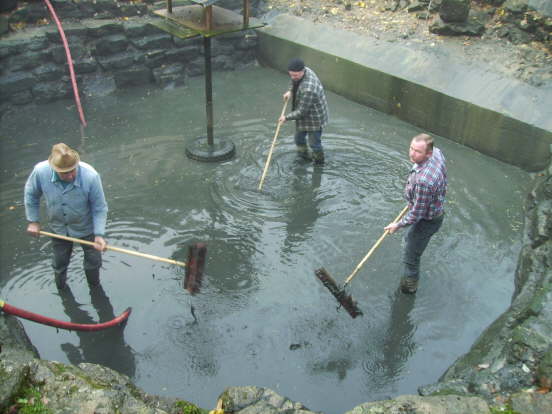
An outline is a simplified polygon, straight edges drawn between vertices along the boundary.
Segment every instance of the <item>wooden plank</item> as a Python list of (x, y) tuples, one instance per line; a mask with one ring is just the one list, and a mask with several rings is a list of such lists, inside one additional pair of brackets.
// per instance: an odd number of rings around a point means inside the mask
[(167, 19), (155, 19), (149, 23), (168, 33), (172, 35), (181, 39), (187, 39), (199, 36), (202, 34), (197, 31), (191, 29), (177, 24)]

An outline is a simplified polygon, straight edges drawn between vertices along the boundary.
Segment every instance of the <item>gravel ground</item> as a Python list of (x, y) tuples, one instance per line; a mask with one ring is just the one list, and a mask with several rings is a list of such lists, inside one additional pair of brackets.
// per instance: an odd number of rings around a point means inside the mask
[[(485, 32), (481, 37), (455, 36), (443, 36), (430, 33), (428, 28), (437, 15), (435, 12), (428, 15), (425, 11), (410, 12), (404, 7), (399, 7), (393, 12), (397, 0), (267, 0), (269, 13), (289, 13), (315, 22), (327, 24), (334, 27), (355, 32), (369, 37), (371, 42), (398, 42), (404, 45), (433, 48), (445, 48), (464, 63), (474, 63), (488, 65), (495, 71), (537, 87), (552, 87), (552, 46), (537, 41), (515, 44), (503, 38), (504, 25), (500, 22), (496, 9), (473, 0), (471, 10), (485, 22)], [(403, 6), (408, 4), (408, 0), (401, 0)]]

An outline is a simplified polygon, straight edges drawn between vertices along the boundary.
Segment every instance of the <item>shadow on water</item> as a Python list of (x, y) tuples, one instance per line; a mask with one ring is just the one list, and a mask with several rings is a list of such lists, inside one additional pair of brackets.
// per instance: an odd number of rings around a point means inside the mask
[[(61, 344), (61, 348), (71, 363), (77, 365), (83, 362), (100, 364), (127, 375), (132, 378), (135, 373), (135, 363), (134, 352), (124, 339), (124, 325), (110, 328), (101, 331), (91, 332), (76, 331), (80, 341), (79, 347), (67, 342)], [(70, 288), (66, 288), (59, 292), (64, 310), (73, 323), (90, 324), (98, 323), (88, 312), (82, 309), (80, 304), (76, 300)], [(90, 289), (91, 302), (98, 315), (99, 322), (105, 322), (115, 318), (114, 310), (107, 295), (101, 285)]]
[(291, 199), (288, 203), (288, 220), (286, 224), (286, 236), (283, 242), (282, 253), (284, 257), (288, 257), (298, 249), (302, 243), (311, 237), (314, 224), (320, 215), (319, 206), (319, 196), (318, 192), (322, 180), (323, 170), (323, 166), (312, 166), (311, 163), (300, 159), (296, 159), (291, 170), (291, 174), (290, 193), (292, 193)]
[(416, 344), (414, 337), (416, 326), (413, 322), (410, 315), (415, 305), (415, 295), (406, 295), (401, 292), (400, 289), (396, 289), (392, 299), (391, 309), (387, 331), (384, 335), (384, 340), (382, 348), (383, 357), (380, 364), (385, 372), (384, 378), (390, 383), (394, 381), (401, 376), (407, 361), (414, 352)]

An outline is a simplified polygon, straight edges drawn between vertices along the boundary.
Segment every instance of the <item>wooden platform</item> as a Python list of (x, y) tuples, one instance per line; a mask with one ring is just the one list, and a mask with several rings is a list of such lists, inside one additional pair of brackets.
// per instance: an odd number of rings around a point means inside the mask
[(170, 14), (167, 9), (155, 11), (155, 14), (164, 18), (165, 23), (153, 22), (154, 25), (180, 38), (187, 38), (199, 35), (210, 37), (227, 33), (263, 27), (265, 24), (253, 18), (248, 18), (246, 24), (243, 16), (230, 10), (213, 5), (205, 7), (198, 4), (193, 5), (173, 7)]

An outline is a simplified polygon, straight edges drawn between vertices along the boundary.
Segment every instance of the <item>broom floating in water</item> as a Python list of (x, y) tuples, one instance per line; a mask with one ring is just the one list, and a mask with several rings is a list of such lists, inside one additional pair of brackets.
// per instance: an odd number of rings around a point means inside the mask
[[(345, 288), (356, 275), (361, 268), (387, 235), (390, 231), (386, 230), (385, 231), (354, 270), (347, 278), (341, 288), (337, 284), (327, 271), (323, 268), (315, 269), (315, 275), (324, 285), (350, 315), (352, 318), (356, 318), (357, 316), (362, 315), (362, 311), (358, 307), (356, 302), (352, 299), (351, 295), (346, 293)], [(405, 215), (408, 210), (408, 204), (394, 220), (393, 223), (397, 222)]]

